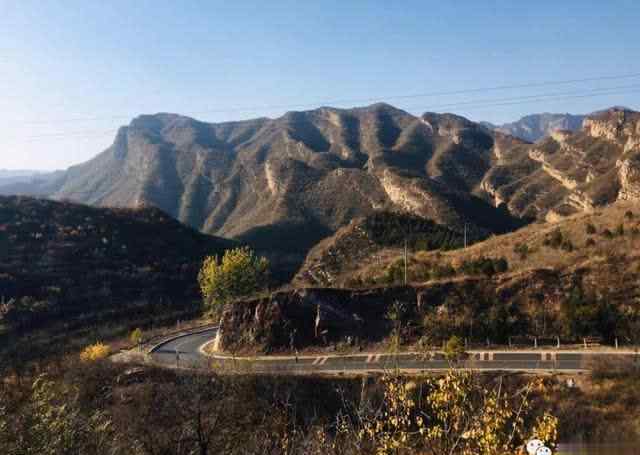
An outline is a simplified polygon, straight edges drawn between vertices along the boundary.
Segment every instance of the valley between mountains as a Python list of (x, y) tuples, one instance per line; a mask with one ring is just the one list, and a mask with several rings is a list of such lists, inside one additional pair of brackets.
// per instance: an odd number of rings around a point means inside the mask
[[(139, 315), (159, 300), (176, 314), (194, 314), (198, 307), (196, 272), (204, 257), (244, 243), (272, 261), (272, 287), (290, 286), (273, 295), (227, 308), (222, 317), (227, 347), (268, 352), (287, 349), (292, 328), (301, 334), (300, 346), (333, 345), (357, 338), (364, 343), (384, 342), (393, 330), (387, 314), (400, 301), (407, 328), (406, 343), (435, 342), (446, 333), (481, 339), (499, 329), (499, 342), (513, 335), (618, 338), (632, 341), (639, 319), (636, 302), (635, 275), (635, 250), (640, 198), (640, 113), (616, 107), (584, 117), (543, 116), (509, 128), (477, 123), (453, 114), (426, 113), (418, 117), (384, 103), (353, 109), (322, 108), (286, 114), (279, 118), (210, 124), (174, 114), (142, 115), (120, 129), (111, 147), (87, 162), (53, 174), (39, 175), (0, 186), (1, 200), (0, 232), (4, 269), (0, 278), (6, 334), (39, 328), (45, 319), (64, 323), (71, 314), (82, 315), (97, 324), (105, 318), (125, 322), (130, 310)], [(89, 294), (66, 273), (99, 262), (100, 268), (88, 269), (88, 277), (104, 290)], [(158, 218), (159, 235), (147, 239), (142, 225)], [(151, 241), (157, 260), (143, 254), (130, 255)], [(328, 327), (322, 340), (314, 336), (319, 320)], [(504, 132), (524, 135), (523, 128), (537, 140), (532, 143)], [(169, 278), (171, 291), (158, 298)], [(574, 319), (592, 321), (574, 328)]]

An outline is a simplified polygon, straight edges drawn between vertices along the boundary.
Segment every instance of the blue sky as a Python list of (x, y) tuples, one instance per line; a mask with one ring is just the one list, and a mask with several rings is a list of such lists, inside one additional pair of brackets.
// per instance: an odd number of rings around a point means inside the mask
[[(620, 103), (640, 110), (640, 76), (537, 87), (442, 94), (461, 90), (635, 74), (640, 73), (640, 41), (637, 34), (640, 17), (640, 3), (634, 0), (496, 1), (281, 1), (70, 1), (0, 0), (0, 168), (55, 169), (87, 160), (111, 144), (115, 129), (140, 113), (177, 112), (211, 122), (281, 114), (325, 104), (347, 107), (383, 100), (417, 114), (430, 110), (455, 112), (475, 120), (510, 121), (529, 113), (546, 111), (583, 113)], [(572, 94), (572, 98), (553, 96), (543, 100), (509, 103), (493, 101), (542, 94)], [(600, 89), (598, 96), (579, 97)], [(432, 93), (441, 95), (402, 97)]]

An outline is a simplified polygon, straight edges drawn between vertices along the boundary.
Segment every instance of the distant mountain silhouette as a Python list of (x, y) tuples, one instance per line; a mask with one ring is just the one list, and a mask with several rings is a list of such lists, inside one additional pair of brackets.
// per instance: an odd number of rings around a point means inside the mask
[(496, 125), (486, 122), (481, 122), (486, 126), (490, 128), (513, 136), (529, 142), (535, 142), (544, 137), (557, 130), (565, 130), (574, 131), (580, 129), (583, 121), (586, 116), (582, 115), (542, 113), (536, 114), (528, 115), (515, 122), (512, 122), (501, 125)]

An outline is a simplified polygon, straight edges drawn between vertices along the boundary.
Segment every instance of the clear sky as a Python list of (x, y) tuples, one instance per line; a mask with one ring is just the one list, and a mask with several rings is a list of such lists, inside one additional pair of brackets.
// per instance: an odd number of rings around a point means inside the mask
[[(640, 109), (640, 2), (636, 0), (491, 1), (487, 0), (323, 1), (165, 1), (62, 1), (0, 0), (0, 168), (55, 169), (87, 160), (111, 144), (116, 129), (140, 113), (177, 112), (210, 122), (268, 116), (325, 105), (348, 107), (383, 100), (417, 114), (430, 110), (455, 112), (475, 120), (510, 121), (529, 113), (548, 111), (582, 113), (618, 104)], [(630, 77), (541, 86), (442, 94), (465, 90), (637, 74)]]

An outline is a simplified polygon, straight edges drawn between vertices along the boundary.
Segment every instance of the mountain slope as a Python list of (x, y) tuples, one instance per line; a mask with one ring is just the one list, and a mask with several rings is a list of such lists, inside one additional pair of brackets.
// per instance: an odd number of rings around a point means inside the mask
[(301, 263), (307, 250), (356, 218), (369, 216), (380, 211), (404, 212), (431, 220), (460, 233), (465, 224), (481, 236), (509, 231), (522, 224), (512, 217), (531, 219), (554, 219), (622, 199), (639, 198), (638, 173), (640, 131), (639, 114), (625, 109), (612, 109), (587, 117), (583, 128), (574, 132), (557, 131), (534, 145), (452, 114), (426, 113), (418, 117), (383, 103), (366, 107), (350, 109), (321, 108), (303, 112), (290, 112), (279, 118), (210, 124), (174, 114), (161, 114), (138, 117), (120, 130), (113, 145), (93, 159), (30, 188), (33, 193), (100, 206), (158, 207), (177, 219), (207, 233), (240, 239), (262, 250), (277, 249), (287, 256), (291, 267)]
[(2, 185), (19, 181), (27, 180), (32, 177), (38, 175), (39, 173), (38, 171), (28, 170), (14, 170), (0, 169), (0, 185)]
[(59, 336), (74, 330), (95, 331), (111, 323), (156, 317), (160, 320), (180, 312), (193, 313), (198, 307), (197, 273), (205, 255), (221, 253), (234, 244), (230, 241), (203, 235), (181, 224), (157, 209), (107, 209), (22, 197), (0, 197), (0, 342), (0, 346), (8, 346), (4, 341), (41, 328), (56, 331)]
[(493, 160), (493, 136), (484, 128), (459, 116), (432, 114), (416, 117), (386, 104), (377, 104), (365, 108), (345, 109), (324, 108), (303, 112), (291, 112), (278, 119), (258, 119), (250, 121), (209, 124), (173, 114), (162, 114), (139, 117), (120, 130), (113, 145), (91, 161), (71, 168), (46, 189), (53, 198), (73, 200), (94, 205), (136, 207), (151, 205), (204, 232), (246, 240), (261, 248), (277, 246), (299, 253), (359, 216), (365, 216), (379, 210), (404, 210), (448, 225), (460, 227), (466, 222), (488, 233), (511, 228), (494, 223), (495, 208), (474, 193)]
[[(46, 196), (53, 194), (59, 187), (59, 181), (65, 176), (65, 171), (57, 171), (45, 173), (26, 171), (17, 175), (13, 174), (9, 170), (4, 177), (0, 174), (0, 195), (11, 195)], [(13, 175), (9, 176), (10, 172)]]
[[(403, 251), (395, 246), (375, 250), (372, 260), (360, 258), (341, 270), (331, 268), (333, 288), (318, 288), (318, 280), (306, 280), (306, 273), (299, 274), (299, 288), (278, 293), (268, 298), (248, 299), (226, 307), (221, 322), (220, 346), (251, 351), (286, 351), (291, 349), (288, 333), (297, 333), (296, 347), (301, 350), (309, 347), (315, 354), (320, 349), (386, 350), (390, 341), (399, 342), (410, 350), (424, 350), (426, 345), (436, 349), (454, 334), (479, 347), (491, 343), (533, 346), (535, 337), (540, 345), (555, 346), (559, 337), (563, 343), (582, 343), (584, 338), (595, 336), (612, 345), (615, 339), (628, 348), (640, 342), (640, 202), (618, 201), (592, 213), (579, 213), (555, 223), (533, 223), (515, 232), (492, 237), (468, 247), (447, 251), (424, 251), (419, 248), (409, 250), (405, 285)], [(391, 338), (399, 326), (401, 331), (399, 338)], [(388, 320), (392, 313), (402, 322)], [(333, 246), (346, 245), (337, 239)], [(309, 272), (316, 263), (309, 261)]]
[(640, 113), (626, 110), (612, 109), (586, 118), (582, 129), (575, 132), (555, 131), (551, 136), (531, 145), (516, 145), (509, 143), (504, 147), (498, 147), (498, 161), (485, 175), (481, 184), (482, 190), (493, 199), (495, 205), (506, 204), (510, 211), (517, 215), (552, 220), (581, 211), (592, 211), (595, 207), (608, 204), (620, 199), (636, 199), (640, 194), (638, 186), (638, 157), (640, 153)]

